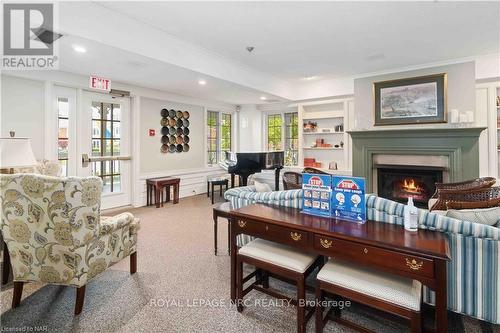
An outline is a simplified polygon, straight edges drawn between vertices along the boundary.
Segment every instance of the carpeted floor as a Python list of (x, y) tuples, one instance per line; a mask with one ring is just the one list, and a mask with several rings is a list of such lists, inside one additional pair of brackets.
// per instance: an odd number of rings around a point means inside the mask
[[(1, 331), (98, 332), (290, 332), (296, 331), (295, 308), (280, 304), (274, 299), (254, 291), (247, 295), (250, 304), (241, 314), (229, 305), (229, 257), (226, 253), (227, 241), (227, 222), (219, 222), (219, 256), (213, 255), (213, 234), (212, 207), (205, 195), (181, 199), (177, 206), (170, 203), (159, 209), (152, 207), (131, 210), (141, 221), (138, 250), (138, 272), (134, 275), (129, 275), (129, 261), (125, 260), (104, 272), (87, 285), (84, 308), (81, 316), (73, 317), (75, 288), (32, 283), (25, 285), (21, 305), (18, 309), (11, 310), (12, 285), (3, 286), (1, 294)], [(408, 332), (406, 323), (360, 306), (353, 306), (344, 310), (343, 315), (379, 332)], [(471, 318), (449, 313), (450, 332), (491, 332), (500, 333), (500, 328)], [(345, 328), (330, 321), (324, 332), (352, 332)], [(293, 294), (293, 289), (279, 282), (271, 281), (271, 285)], [(312, 319), (308, 325), (308, 331), (314, 332), (314, 324)]]

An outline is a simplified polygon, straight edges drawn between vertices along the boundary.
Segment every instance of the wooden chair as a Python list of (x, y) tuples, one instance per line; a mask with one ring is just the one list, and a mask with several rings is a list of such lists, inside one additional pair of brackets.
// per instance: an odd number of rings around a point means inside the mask
[[(305, 280), (309, 274), (322, 264), (322, 257), (300, 252), (288, 246), (260, 239), (256, 239), (238, 249), (236, 270), (237, 282), (236, 296), (238, 313), (243, 311), (243, 297), (253, 289), (263, 292), (271, 296), (281, 299), (285, 299), (297, 306), (297, 332), (302, 333), (306, 331), (306, 324), (314, 312), (313, 309), (306, 314), (305, 298), (306, 288)], [(293, 282), (297, 287), (297, 299), (293, 299), (269, 288), (269, 273), (286, 281)], [(243, 278), (243, 262), (256, 267), (256, 271)], [(245, 289), (242, 285), (263, 270), (262, 276)], [(258, 284), (262, 284), (261, 288)]]
[(438, 190), (438, 200), (432, 208), (434, 210), (439, 209), (443, 210), (452, 209), (476, 209), (500, 206), (500, 187), (488, 187), (490, 188), (485, 188), (470, 190), (463, 190), (459, 191), (455, 190)]
[(284, 172), (282, 177), (283, 181), (284, 190), (301, 189), (302, 187), (302, 174), (300, 173), (288, 171)]
[(447, 193), (444, 195), (451, 196), (454, 192), (459, 193), (465, 191), (487, 188), (492, 187), (496, 182), (496, 178), (492, 177), (484, 177), (462, 182), (450, 183), (435, 183), (436, 189), (429, 201), (429, 210), (446, 210), (446, 202), (439, 198), (439, 193)]
[(328, 173), (323, 171), (315, 168), (310, 167), (306, 167), (303, 169), (303, 173), (316, 174), (330, 174)]
[(324, 295), (328, 293), (334, 296), (334, 301), (338, 301), (340, 296), (354, 301), (406, 319), (411, 322), (411, 333), (422, 333), (421, 312), (422, 284), (414, 280), (376, 271), (376, 270), (345, 263), (330, 259), (324, 266), (317, 275), (316, 298), (316, 333), (321, 333), (327, 321), (331, 319), (345, 326), (364, 332), (372, 331), (341, 317), (341, 308), (332, 306), (324, 319), (323, 317)]

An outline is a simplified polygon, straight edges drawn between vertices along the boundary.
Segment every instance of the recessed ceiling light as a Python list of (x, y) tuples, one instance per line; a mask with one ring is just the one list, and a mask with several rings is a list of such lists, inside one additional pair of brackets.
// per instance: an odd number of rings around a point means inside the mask
[(262, 100), (266, 100), (267, 99), (266, 96), (261, 96), (260, 99)]
[(319, 76), (313, 75), (311, 76), (304, 77), (304, 80), (309, 81), (319, 78), (317, 77)]
[(73, 45), (73, 50), (80, 53), (85, 53), (87, 51), (84, 47), (77, 45)]
[(199, 81), (198, 79), (198, 84), (201, 85), (206, 85), (206, 81), (202, 79), (200, 79)]

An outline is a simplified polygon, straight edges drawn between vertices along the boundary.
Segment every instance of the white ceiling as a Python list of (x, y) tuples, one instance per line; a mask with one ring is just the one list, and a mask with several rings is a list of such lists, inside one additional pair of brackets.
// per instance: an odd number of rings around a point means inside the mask
[[(143, 87), (161, 90), (202, 99), (221, 101), (232, 104), (248, 104), (263, 103), (260, 96), (266, 96), (268, 100), (283, 101), (277, 97), (227, 81), (211, 77), (183, 68), (90, 40), (74, 36), (65, 36), (59, 40), (59, 53), (60, 57), (59, 70), (84, 75), (94, 74), (110, 78), (115, 81)], [(87, 49), (85, 53), (74, 52), (73, 45), (81, 46)], [(208, 83), (202, 86), (197, 83), (201, 78)]]
[[(299, 80), (307, 76), (316, 75), (320, 78), (343, 77), (478, 55), (500, 52), (500, 2), (304, 2), (119, 2), (99, 2), (100, 5), (145, 24), (255, 69), (288, 80)], [(251, 55), (244, 48), (250, 45), (256, 48)]]

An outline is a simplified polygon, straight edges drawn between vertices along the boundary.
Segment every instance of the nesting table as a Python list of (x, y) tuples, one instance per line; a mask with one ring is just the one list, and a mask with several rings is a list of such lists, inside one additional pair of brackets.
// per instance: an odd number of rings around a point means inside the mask
[[(179, 195), (180, 179), (172, 177), (164, 177), (160, 178), (152, 178), (146, 180), (147, 192), (147, 206), (153, 205), (153, 194), (154, 196), (154, 201), (156, 205), (156, 209), (163, 205), (164, 202), (168, 202), (170, 201), (171, 190), (170, 187), (173, 187), (173, 203), (176, 204), (179, 202)], [(167, 200), (164, 201), (164, 192), (165, 194), (165, 199)]]

